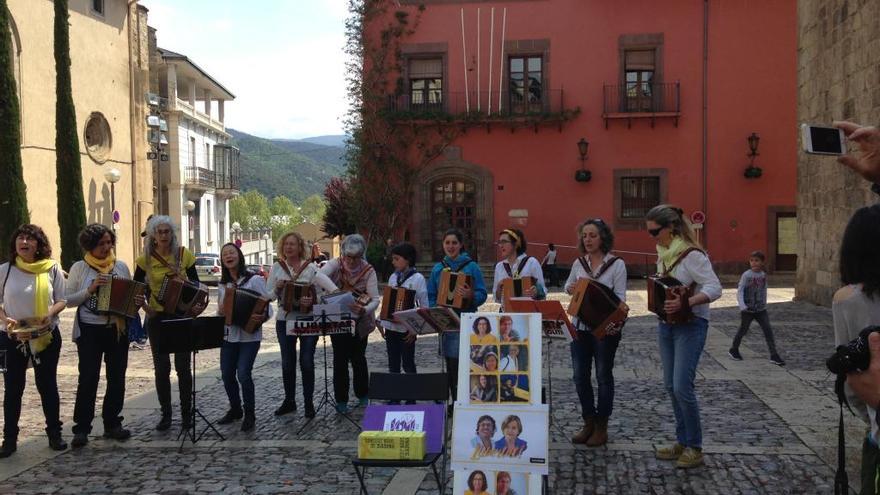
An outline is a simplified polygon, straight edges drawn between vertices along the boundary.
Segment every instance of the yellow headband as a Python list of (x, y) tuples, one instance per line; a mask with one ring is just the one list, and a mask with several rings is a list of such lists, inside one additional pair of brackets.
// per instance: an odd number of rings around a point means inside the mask
[(517, 244), (520, 244), (520, 239), (518, 235), (513, 231), (510, 229), (506, 229), (501, 232), (507, 234), (516, 241)]

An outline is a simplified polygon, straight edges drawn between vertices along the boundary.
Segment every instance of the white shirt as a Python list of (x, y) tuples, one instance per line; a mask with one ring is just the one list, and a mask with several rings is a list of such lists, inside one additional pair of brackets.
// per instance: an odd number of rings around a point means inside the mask
[[(399, 274), (396, 272), (389, 277), (388, 285), (394, 288), (401, 287), (416, 291), (415, 299), (416, 307), (422, 307), (426, 308), (429, 306), (427, 292), (427, 283), (423, 275), (419, 272), (415, 272), (404, 281), (402, 285), (398, 284)], [(381, 326), (387, 329), (396, 329), (402, 331), (396, 324), (388, 320), (380, 320)]]
[[(312, 262), (304, 268), (297, 278), (296, 282), (310, 284), (316, 286), (316, 294), (320, 297), (321, 291), (332, 292), (337, 290), (337, 286), (324, 274), (319, 269), (316, 263)], [(276, 286), (279, 281), (288, 281), (292, 278), (277, 261), (273, 266), (268, 277), (266, 284), (266, 294), (272, 301), (276, 300), (279, 296)], [(299, 311), (286, 312), (279, 303), (276, 316), (277, 320), (295, 320), (296, 316), (302, 315)], [(289, 267), (294, 275), (299, 268), (297, 267)], [(314, 301), (315, 304), (320, 301)]]
[[(566, 292), (572, 291), (574, 287), (579, 279), (586, 278), (590, 279), (602, 284), (611, 289), (618, 298), (622, 301), (626, 302), (627, 276), (627, 270), (623, 259), (618, 259), (608, 266), (608, 268), (598, 278), (590, 275), (584, 268), (580, 261), (576, 259), (573, 264), (568, 278), (564, 287)], [(610, 253), (606, 253), (599, 266), (593, 267), (589, 255), (584, 256), (590, 271), (594, 274), (599, 273), (614, 256)], [(582, 329), (584, 327), (579, 318), (573, 316), (572, 321), (575, 328)]]
[(518, 366), (518, 357), (514, 357), (509, 354), (501, 359), (500, 366), (500, 371), (519, 371)]
[[(245, 332), (243, 328), (236, 325), (226, 325), (226, 332), (225, 341), (232, 343), (262, 341), (262, 326), (251, 334)], [(262, 276), (258, 275), (253, 275), (246, 282), (242, 283), (245, 277), (240, 277), (237, 281), (239, 289), (247, 289), (262, 294), (266, 294), (266, 284)], [(226, 284), (222, 283), (218, 283), (218, 308), (222, 304), (224, 297), (226, 288)], [(271, 303), (268, 306), (268, 317), (271, 318), (273, 313)]]
[[(366, 293), (371, 298), (371, 302), (365, 306), (364, 314), (370, 314), (375, 312), (378, 307), (380, 300), (376, 271), (372, 268), (370, 273), (366, 276)], [(328, 261), (319, 271), (332, 279), (342, 268), (339, 258), (335, 258)]]
[[(66, 284), (67, 307), (71, 308), (82, 306), (78, 312), (78, 316), (74, 318), (72, 338), (76, 340), (80, 335), (79, 321), (94, 325), (107, 325), (111, 323), (110, 315), (94, 313), (83, 305), (91, 296), (88, 289), (97, 277), (99, 272), (82, 260), (77, 262), (71, 267)], [(131, 279), (130, 270), (124, 262), (117, 260), (111, 273), (121, 278)]]
[[(520, 273), (517, 270), (523, 258), (529, 256), (525, 253), (519, 255), (514, 263), (510, 264), (510, 268), (511, 272), (515, 278), (533, 277), (540, 293), (546, 294), (546, 289), (544, 286), (544, 278), (540, 262), (533, 257), (529, 257)], [(504, 279), (511, 278), (504, 266), (507, 260), (502, 260), (496, 264), (494, 273), (493, 288), (493, 292), (496, 302), (502, 303), (502, 312), (503, 310), (503, 301), (501, 300), (500, 287)]]
[[(719, 280), (713, 269), (708, 256), (700, 251), (692, 251), (677, 265), (669, 275), (675, 278), (687, 287), (696, 282), (694, 294), (703, 293), (708, 296), (710, 303), (720, 297), (722, 293), (722, 288)], [(695, 316), (709, 320), (709, 303), (692, 306), (692, 311)], [(658, 273), (662, 270), (661, 263), (658, 259)]]
[(550, 265), (555, 265), (556, 263), (557, 254), (556, 250), (548, 250), (548, 251), (543, 260), (542, 261), (542, 266), (543, 264)]
[[(8, 263), (4, 263), (0, 268), (0, 304), (8, 317), (17, 320), (36, 316), (34, 302), (34, 295), (36, 275), (13, 267)], [(58, 302), (66, 301), (65, 297), (65, 280), (60, 265), (56, 265), (48, 273), (50, 281), (49, 292), (49, 308)], [(6, 320), (0, 322), (0, 330), (6, 331)], [(58, 327), (59, 319), (57, 315), (53, 318), (53, 325)]]

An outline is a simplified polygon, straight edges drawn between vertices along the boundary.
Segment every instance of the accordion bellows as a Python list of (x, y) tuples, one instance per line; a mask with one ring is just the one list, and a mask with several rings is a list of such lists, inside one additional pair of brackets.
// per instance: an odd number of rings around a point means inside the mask
[(236, 288), (233, 284), (229, 284), (224, 291), (224, 295), (222, 313), (225, 318), (225, 324), (237, 326), (241, 328), (248, 333), (255, 333), (261, 326), (262, 322), (255, 321), (252, 317), (255, 315), (264, 315), (269, 302), (269, 300), (256, 291), (240, 288)]
[(522, 297), (526, 296), (526, 292), (535, 285), (535, 281), (534, 277), (526, 276), (528, 277), (516, 278), (507, 278), (501, 281), (503, 303), (505, 309), (510, 307), (510, 299), (514, 297)]
[(86, 301), (85, 305), (92, 312), (104, 314), (111, 314), (131, 318), (136, 316), (139, 309), (135, 302), (136, 296), (144, 296), (147, 288), (145, 284), (128, 279), (117, 277), (114, 273), (110, 283), (98, 287), (97, 291)]
[(473, 287), (473, 278), (469, 275), (459, 272), (454, 272), (447, 270), (441, 272), (438, 288), (437, 305), (459, 309), (467, 309), (471, 304), (470, 298), (466, 298), (456, 293), (456, 289), (461, 286)]
[(200, 285), (179, 278), (166, 276), (160, 289), (157, 299), (163, 306), (165, 312), (176, 316), (185, 317), (194, 317), (201, 313), (201, 311), (196, 312), (195, 307), (198, 303), (203, 306), (202, 311), (207, 304), (208, 297), (208, 293), (207, 289)]
[[(316, 292), (314, 288), (311, 284), (301, 283), (286, 280), (282, 288), (281, 301), (281, 306), (286, 312), (299, 311), (305, 313), (311, 312), (311, 307), (314, 303), (316, 299)], [(311, 297), (313, 303), (306, 307), (302, 305), (301, 301), (303, 297)]]
[(579, 318), (592, 332), (597, 339), (603, 339), (610, 328), (621, 324), (627, 319), (629, 308), (611, 289), (603, 284), (587, 278), (583, 278), (578, 280), (573, 291), (571, 300), (568, 310), (568, 314)]
[(386, 286), (383, 290), (382, 303), (380, 311), (380, 319), (392, 321), (394, 313), (415, 308), (415, 301), (416, 291), (408, 288)]
[[(649, 311), (653, 312), (664, 322), (670, 324), (676, 324), (687, 323), (693, 319), (693, 313), (688, 301), (693, 294), (693, 287), (683, 285), (680, 281), (673, 277), (669, 276), (664, 277), (656, 275), (647, 278), (648, 306)], [(682, 306), (680, 310), (674, 313), (667, 313), (664, 309), (664, 304), (666, 300), (675, 298), (676, 296), (680, 297)]]

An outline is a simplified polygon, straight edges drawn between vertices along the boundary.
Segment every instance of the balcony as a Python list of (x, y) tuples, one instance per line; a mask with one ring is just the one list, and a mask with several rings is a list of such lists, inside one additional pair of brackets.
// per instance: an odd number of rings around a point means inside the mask
[(240, 174), (240, 149), (231, 146), (218, 144), (214, 146), (215, 184), (215, 188), (218, 194), (224, 194), (230, 196), (237, 195), (240, 190), (239, 184)]
[(193, 189), (197, 189), (206, 190), (215, 188), (216, 175), (214, 171), (203, 167), (186, 167), (185, 172), (185, 182), (187, 186)]
[(393, 122), (417, 125), (439, 124), (460, 125), (467, 127), (486, 126), (488, 131), (493, 124), (506, 126), (513, 130), (518, 127), (534, 127), (536, 133), (540, 125), (558, 125), (561, 131), (562, 124), (578, 115), (581, 109), (565, 107), (563, 90), (545, 90), (524, 94), (505, 90), (501, 92), (476, 91), (464, 92), (431, 92), (388, 96), (387, 114)]
[(606, 129), (610, 120), (627, 120), (627, 128), (631, 127), (632, 119), (649, 119), (653, 128), (657, 119), (672, 119), (676, 128), (681, 115), (680, 108), (680, 82), (672, 83), (633, 83), (604, 86), (604, 109), (602, 117), (605, 121)]

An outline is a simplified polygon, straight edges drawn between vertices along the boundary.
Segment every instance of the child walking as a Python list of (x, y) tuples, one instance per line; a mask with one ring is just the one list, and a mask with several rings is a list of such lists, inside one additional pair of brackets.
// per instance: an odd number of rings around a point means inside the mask
[(741, 314), (741, 325), (728, 352), (729, 356), (735, 360), (743, 360), (739, 350), (740, 343), (748, 331), (752, 321), (756, 320), (762, 329), (770, 352), (770, 361), (779, 366), (785, 366), (785, 361), (780, 357), (776, 348), (773, 334), (766, 308), (767, 298), (767, 281), (766, 274), (763, 270), (766, 256), (760, 251), (755, 251), (750, 254), (749, 262), (750, 269), (743, 273), (738, 286), (737, 299)]

